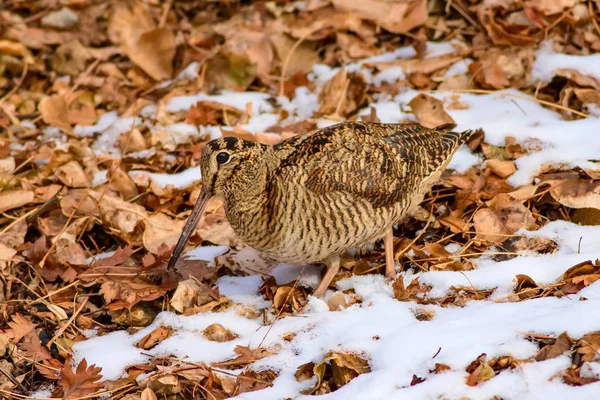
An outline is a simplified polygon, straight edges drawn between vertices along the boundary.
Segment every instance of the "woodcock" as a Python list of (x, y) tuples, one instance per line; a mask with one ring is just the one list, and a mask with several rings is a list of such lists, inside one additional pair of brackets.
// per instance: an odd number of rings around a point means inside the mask
[(169, 262), (169, 268), (173, 268), (189, 237), (195, 229), (210, 198), (216, 195), (222, 199), (228, 221), (241, 240), (271, 260), (294, 264), (325, 263), (329, 268), (313, 295), (322, 297), (339, 269), (339, 256), (348, 249), (361, 247), (384, 237), (387, 279), (395, 279), (392, 226), (415, 211), (438, 178), (459, 146), (468, 140), (473, 131), (453, 132), (454, 124), (445, 124), (433, 129), (416, 124), (389, 124), (358, 122), (346, 122), (294, 137), (270, 146), (231, 137), (211, 140), (202, 151), (200, 163), (203, 182), (201, 193), (185, 226)]

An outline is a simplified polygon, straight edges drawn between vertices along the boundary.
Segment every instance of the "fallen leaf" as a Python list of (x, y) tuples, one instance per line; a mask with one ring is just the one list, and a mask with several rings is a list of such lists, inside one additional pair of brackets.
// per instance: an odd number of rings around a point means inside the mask
[(454, 120), (450, 116), (444, 109), (444, 106), (442, 101), (426, 94), (419, 94), (412, 99), (408, 104), (412, 110), (419, 123), (429, 128), (435, 128), (444, 124), (454, 124)]
[(56, 128), (60, 129), (68, 134), (72, 135), (73, 131), (72, 127), (68, 120), (69, 107), (64, 96), (57, 93), (56, 95), (46, 96), (39, 102), (38, 107), (44, 122)]
[(8, 191), (4, 191), (0, 193), (0, 213), (17, 208), (22, 207), (34, 201), (34, 192), (27, 190), (10, 190)]
[(566, 332), (564, 332), (551, 344), (545, 346), (536, 354), (535, 359), (537, 361), (544, 361), (550, 359), (555, 358), (570, 350), (573, 342)]
[(230, 341), (236, 339), (238, 335), (229, 330), (220, 324), (215, 323), (210, 325), (202, 331), (205, 338), (211, 341), (218, 342), (225, 342)]
[(496, 374), (495, 372), (485, 360), (486, 358), (486, 354), (482, 354), (465, 369), (469, 374), (466, 380), (466, 384), (469, 386), (476, 386), (480, 384), (493, 378)]
[(54, 172), (55, 176), (65, 185), (69, 187), (78, 188), (85, 188), (91, 186), (91, 182), (81, 166), (76, 160), (72, 160), (56, 169)]
[(336, 8), (354, 13), (364, 19), (372, 21), (378, 25), (393, 33), (405, 33), (425, 23), (428, 15), (427, 10), (427, 0), (421, 0), (388, 1), (382, 0), (333, 0), (333, 3)]
[[(301, 392), (304, 394), (323, 393), (323, 385), (329, 390), (334, 391), (342, 387), (359, 375), (371, 372), (368, 362), (357, 354), (330, 351), (323, 357), (322, 361), (313, 366), (313, 376), (317, 376), (317, 383), (312, 387)], [(301, 379), (307, 372), (297, 372), (308, 369), (306, 366), (300, 366), (296, 373), (296, 377)]]
[(195, 306), (200, 306), (208, 303), (214, 300), (214, 298), (210, 293), (210, 289), (208, 286), (193, 279), (187, 279), (187, 280), (179, 282), (176, 289), (171, 298), (170, 304), (174, 309), (180, 313), (184, 313), (188, 309), (190, 309)]
[(338, 73), (325, 84), (319, 96), (320, 107), (316, 114), (323, 115), (332, 115), (336, 117), (341, 117), (346, 116), (354, 111), (362, 105), (365, 99), (367, 85), (363, 74), (352, 72), (348, 73), (345, 69), (341, 69)]
[(12, 318), (8, 325), (12, 330), (14, 343), (18, 343), (22, 338), (26, 336), (34, 330), (37, 325), (31, 322), (30, 319), (19, 313), (16, 313)]
[(94, 393), (104, 386), (98, 382), (103, 376), (99, 372), (103, 369), (94, 365), (88, 366), (85, 357), (77, 366), (75, 370), (72, 369), (70, 360), (66, 361), (61, 372), (61, 376), (54, 394), (59, 394), (64, 399), (74, 399)]
[(141, 3), (137, 3), (131, 10), (126, 5), (119, 4), (113, 12), (110, 23), (111, 27), (122, 44), (127, 55), (134, 63), (151, 77), (158, 81), (170, 79), (173, 73), (173, 59), (175, 55), (175, 38), (172, 30), (157, 27), (147, 7)]
[(151, 332), (145, 336), (137, 343), (136, 347), (146, 350), (150, 349), (154, 347), (169, 337), (173, 334), (174, 330), (173, 328), (160, 325), (160, 326), (155, 329)]
[(473, 218), (475, 229), (477, 233), (476, 240), (480, 240), (495, 243), (502, 243), (518, 230), (524, 228), (529, 229), (533, 227), (535, 223), (535, 219), (529, 210), (519, 201), (514, 200), (507, 194), (501, 193), (494, 197), (489, 204), (489, 208), (480, 209), (475, 214)]

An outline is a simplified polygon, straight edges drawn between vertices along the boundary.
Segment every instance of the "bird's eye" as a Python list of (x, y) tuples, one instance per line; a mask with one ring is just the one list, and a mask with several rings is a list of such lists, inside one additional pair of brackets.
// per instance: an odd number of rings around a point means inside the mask
[(218, 164), (223, 165), (229, 162), (230, 161), (230, 157), (229, 153), (225, 152), (221, 152), (217, 154), (216, 159)]

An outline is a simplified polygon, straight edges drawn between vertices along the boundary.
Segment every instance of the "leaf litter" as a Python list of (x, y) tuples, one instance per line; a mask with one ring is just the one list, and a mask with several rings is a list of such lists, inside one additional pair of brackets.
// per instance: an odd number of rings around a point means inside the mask
[[(595, 398), (600, 383), (599, 264), (598, 146), (600, 74), (596, 68), (600, 49), (600, 4), (596, 1), (412, 1), (393, 4), (384, 1), (214, 2), (176, 0), (168, 2), (52, 4), (40, 1), (15, 3), (1, 9), (0, 44), (0, 212), (0, 311), (0, 392), (2, 397), (119, 398), (284, 398), (331, 393), (332, 398), (423, 398), (432, 396), (500, 399), (533, 395), (545, 398)], [(442, 179), (425, 200), (420, 213), (395, 229), (395, 255), (403, 277), (387, 285), (383, 278), (383, 253), (378, 242), (370, 252), (347, 256), (324, 301), (310, 296), (319, 281), (319, 268), (271, 264), (240, 243), (227, 222), (222, 205), (214, 200), (192, 239), (188, 256), (174, 274), (164, 265), (199, 192), (198, 156), (209, 139), (229, 135), (271, 144), (318, 127), (355, 119), (395, 123), (416, 121), (430, 127), (456, 122), (458, 129), (483, 129), (455, 155)]]

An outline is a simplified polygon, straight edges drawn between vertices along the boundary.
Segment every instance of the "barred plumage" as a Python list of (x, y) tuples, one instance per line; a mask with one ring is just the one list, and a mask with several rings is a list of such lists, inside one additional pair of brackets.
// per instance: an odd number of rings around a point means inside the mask
[(386, 274), (390, 279), (394, 274), (390, 245), (392, 225), (413, 212), (436, 181), (458, 147), (469, 139), (472, 132), (451, 132), (455, 125), (447, 124), (431, 129), (415, 124), (387, 124), (360, 122), (346, 122), (294, 137), (273, 146), (268, 146), (230, 137), (213, 140), (206, 145), (201, 157), (203, 184), (202, 193), (170, 261), (172, 267), (197, 222), (208, 198), (218, 195), (223, 200), (227, 217), (236, 234), (246, 243), (275, 261), (300, 264), (326, 262), (332, 266), (314, 295), (323, 295), (339, 264), (339, 255), (350, 248), (360, 247), (386, 235)]

